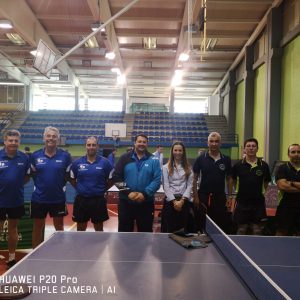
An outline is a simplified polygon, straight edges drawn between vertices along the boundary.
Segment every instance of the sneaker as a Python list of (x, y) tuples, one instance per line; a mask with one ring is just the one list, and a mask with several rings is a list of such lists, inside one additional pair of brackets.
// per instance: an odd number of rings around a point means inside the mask
[(15, 265), (17, 263), (16, 260), (10, 260), (12, 261), (7, 261), (6, 263), (7, 265), (7, 269), (9, 269)]

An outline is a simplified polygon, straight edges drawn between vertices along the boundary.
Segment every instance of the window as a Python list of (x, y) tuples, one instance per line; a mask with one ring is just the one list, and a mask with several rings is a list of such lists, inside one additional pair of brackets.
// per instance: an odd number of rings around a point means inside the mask
[(73, 98), (69, 98), (63, 97), (65, 98), (57, 97), (51, 97), (35, 96), (32, 102), (32, 105), (31, 109), (32, 111), (45, 110), (74, 110), (75, 106), (75, 99)]
[(177, 113), (207, 113), (207, 100), (175, 100), (174, 105), (174, 112)]
[(88, 102), (88, 110), (95, 111), (122, 111), (123, 100), (115, 100), (89, 99)]
[[(75, 110), (75, 99), (72, 97), (52, 97), (34, 96), (32, 103), (31, 111), (46, 110)], [(79, 110), (102, 111), (122, 111), (123, 102), (122, 100), (94, 99), (90, 99), (86, 100), (83, 98), (79, 98)]]

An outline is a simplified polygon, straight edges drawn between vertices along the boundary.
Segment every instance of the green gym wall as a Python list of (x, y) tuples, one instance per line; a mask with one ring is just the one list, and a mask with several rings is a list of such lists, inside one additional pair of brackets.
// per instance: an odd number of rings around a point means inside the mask
[(289, 43), (284, 49), (282, 64), (282, 80), (281, 115), (280, 145), (280, 160), (288, 160), (287, 151), (288, 146), (293, 143), (300, 143), (300, 36)]
[[(244, 136), (244, 122), (245, 98), (245, 82), (243, 81), (237, 85), (236, 98), (236, 121), (235, 126), (236, 130), (236, 134), (238, 134), (238, 139), (239, 147), (240, 151), (243, 144)], [(241, 151), (239, 154), (239, 159), (241, 156)]]
[(265, 137), (264, 133), (265, 113), (265, 65), (261, 65), (258, 69), (255, 70), (254, 85), (254, 101), (253, 124), (253, 137), (257, 138), (259, 145), (259, 149), (256, 156), (263, 157), (264, 153), (264, 149)]

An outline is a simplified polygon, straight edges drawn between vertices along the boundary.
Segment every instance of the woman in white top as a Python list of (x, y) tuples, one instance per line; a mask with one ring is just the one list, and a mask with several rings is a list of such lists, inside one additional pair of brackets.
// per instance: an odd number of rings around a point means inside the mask
[(166, 196), (162, 213), (162, 225), (161, 232), (172, 232), (186, 228), (188, 222), (189, 212), (192, 200), (191, 195), (193, 176), (192, 170), (186, 156), (186, 150), (184, 144), (181, 142), (175, 142), (172, 146), (169, 160), (163, 167), (163, 186)]

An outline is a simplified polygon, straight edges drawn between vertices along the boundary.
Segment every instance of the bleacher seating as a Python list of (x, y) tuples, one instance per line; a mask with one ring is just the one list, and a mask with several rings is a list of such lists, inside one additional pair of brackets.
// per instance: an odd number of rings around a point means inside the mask
[[(114, 144), (113, 138), (105, 137), (105, 123), (123, 123), (126, 118), (127, 130), (127, 138), (121, 140), (121, 145), (131, 145), (137, 133), (143, 133), (148, 135), (150, 146), (161, 144), (165, 146), (170, 146), (173, 142), (178, 140), (183, 142), (190, 147), (205, 147), (207, 144), (207, 138), (210, 131), (217, 130), (223, 135), (215, 126), (211, 126), (211, 122), (207, 115), (188, 113), (184, 114), (164, 112), (137, 112), (129, 122), (123, 112), (64, 111), (46, 111), (30, 112), (22, 125), (18, 128), (22, 135), (23, 142), (34, 143), (41, 143), (44, 129), (47, 126), (54, 126), (58, 128), (68, 144), (82, 144), (87, 136), (94, 135), (100, 138), (100, 143), (110, 144)], [(225, 134), (224, 139), (229, 146), (235, 144), (235, 138), (231, 135)], [(219, 124), (218, 122), (222, 119), (221, 127), (225, 128), (227, 124), (226, 119), (219, 118), (214, 118), (214, 124)]]
[(105, 123), (123, 123), (124, 113), (120, 112), (104, 112), (82, 111), (79, 112), (75, 111), (40, 111), (36, 112), (31, 112), (25, 121), (19, 129), (22, 135), (22, 140), (30, 139), (34, 140), (37, 139), (41, 141), (45, 126), (53, 126), (59, 128), (61, 136), (63, 136), (71, 143), (81, 143), (87, 136), (92, 135), (99, 137), (100, 141), (112, 141), (112, 138), (105, 137)]
[(164, 144), (170, 144), (175, 140), (179, 140), (184, 142), (191, 146), (196, 146), (207, 141), (208, 131), (204, 115), (200, 114), (171, 114), (167, 112), (141, 112), (136, 114), (133, 126), (132, 140), (137, 133), (142, 132), (149, 136), (149, 141)]

